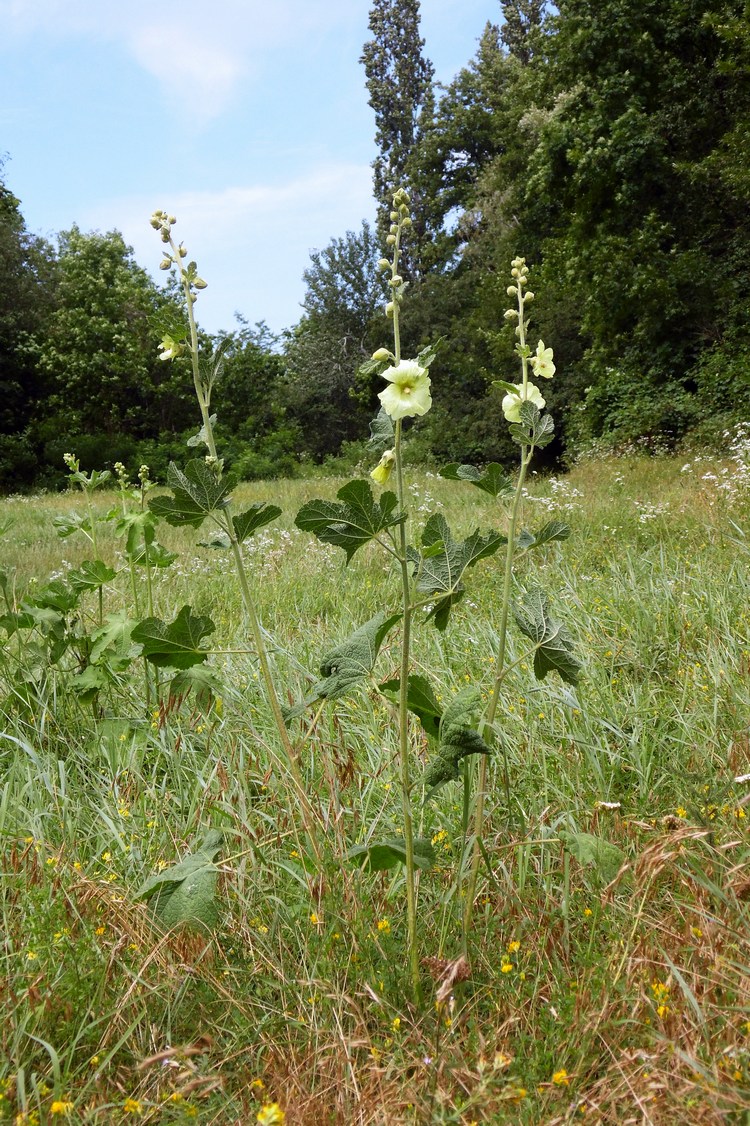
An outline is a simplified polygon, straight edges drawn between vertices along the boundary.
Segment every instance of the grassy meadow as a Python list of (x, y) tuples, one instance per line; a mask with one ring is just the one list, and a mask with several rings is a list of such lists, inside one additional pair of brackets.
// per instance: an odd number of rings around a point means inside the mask
[[(189, 698), (146, 708), (139, 673), (91, 706), (67, 689), (68, 658), (43, 670), (25, 632), (4, 641), (0, 754), (0, 1123), (180, 1123), (393, 1126), (400, 1124), (750, 1124), (750, 870), (750, 644), (750, 491), (735, 462), (634, 456), (587, 462), (560, 478), (532, 477), (523, 518), (528, 528), (556, 516), (572, 526), (570, 540), (541, 549), (518, 570), (525, 584), (539, 576), (585, 667), (577, 690), (519, 664), (505, 682), (468, 976), (438, 1005), (430, 972), (460, 953), (461, 903), (454, 886), (461, 847), (461, 787), (451, 782), (431, 803), (414, 805), (420, 835), (431, 837), (440, 861), (420, 876), (419, 922), (426, 1002), (420, 1010), (408, 1001), (402, 870), (368, 875), (344, 857), (372, 831), (391, 837), (400, 830), (396, 724), (389, 706), (366, 685), (306, 716), (305, 781), (325, 828), (327, 868), (309, 892), (300, 822), (277, 781), (275, 738), (228, 553), (196, 546), (202, 534), (160, 526), (159, 538), (179, 559), (155, 577), (155, 612), (168, 620), (186, 603), (214, 621), (211, 663), (223, 682), (219, 703), (204, 713)], [(371, 544), (344, 568), (343, 553), (294, 528), (294, 513), (313, 496), (333, 497), (342, 481), (321, 478), (240, 486), (238, 499), (279, 503), (284, 513), (243, 548), (285, 701), (299, 699), (315, 679), (322, 654), (383, 606), (397, 604), (400, 578)], [(469, 683), (489, 691), (493, 675), (501, 562), (480, 561), (444, 635), (427, 625), (416, 630), (412, 665), (447, 696)], [(79, 493), (1, 500), (0, 560), (9, 604), (92, 556), (84, 537), (58, 538), (51, 519), (81, 509)], [(148, 877), (185, 856), (208, 827), (223, 829), (218, 924), (213, 934), (160, 930), (136, 892)], [(501, 526), (498, 503), (466, 485), (417, 470), (409, 475), (414, 520), (440, 506), (456, 533)], [(567, 832), (585, 832), (619, 847), (626, 861), (608, 874), (562, 847)], [(131, 587), (126, 567), (103, 591), (108, 614), (127, 607)], [(122, 544), (103, 526), (100, 555), (122, 567)], [(379, 682), (398, 675), (397, 656), (384, 647), (375, 670)], [(96, 493), (93, 502), (103, 512), (118, 502), (115, 494)], [(413, 755), (424, 756), (424, 739), (415, 723)], [(94, 595), (82, 603), (93, 622), (98, 606)], [(523, 651), (514, 632), (508, 662)]]

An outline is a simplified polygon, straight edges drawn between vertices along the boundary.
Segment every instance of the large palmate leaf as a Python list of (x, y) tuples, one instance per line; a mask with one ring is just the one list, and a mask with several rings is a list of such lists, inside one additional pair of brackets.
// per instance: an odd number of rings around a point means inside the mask
[(541, 589), (536, 588), (526, 593), (522, 604), (514, 606), (514, 617), (519, 628), (536, 646), (534, 657), (534, 672), (538, 679), (542, 679), (551, 671), (556, 671), (564, 681), (573, 685), (577, 684), (581, 665), (573, 651), (573, 642), (564, 627), (553, 618), (549, 611), (547, 598)]
[(133, 644), (131, 634), (136, 623), (130, 618), (124, 609), (107, 616), (102, 626), (92, 632), (91, 637), (92, 644), (89, 657), (92, 664), (97, 664), (106, 654), (109, 661), (114, 657), (118, 659), (128, 659), (138, 655), (139, 651), (138, 647)]
[(581, 865), (595, 868), (602, 879), (608, 883), (612, 881), (619, 871), (625, 859), (625, 853), (618, 846), (599, 837), (583, 832), (565, 832), (559, 832), (565, 848)]
[(510, 434), (512, 439), (521, 445), (532, 445), (539, 449), (548, 445), (554, 438), (554, 422), (552, 416), (548, 413), (542, 415), (538, 408), (531, 401), (523, 401), (520, 407), (520, 416), (521, 422), (510, 425)]
[(379, 501), (375, 501), (369, 483), (363, 480), (352, 480), (336, 493), (341, 503), (322, 500), (314, 500), (303, 506), (298, 512), (295, 523), (300, 529), (313, 532), (320, 540), (344, 548), (348, 562), (356, 551), (384, 530), (402, 523), (406, 516), (397, 511), (397, 499), (394, 493), (387, 491), (381, 494)]
[(172, 526), (186, 525), (198, 528), (210, 513), (224, 508), (230, 502), (230, 495), (234, 482), (227, 477), (220, 480), (213, 469), (203, 460), (196, 459), (188, 462), (184, 472), (171, 462), (167, 474), (167, 484), (173, 493), (172, 497), (160, 496), (149, 501), (149, 507), (154, 514), (164, 518)]
[(60, 515), (53, 518), (52, 523), (56, 530), (57, 534), (60, 538), (66, 538), (79, 530), (89, 534), (91, 530), (91, 522), (88, 515), (70, 514), (72, 515)]
[[(442, 713), (442, 708), (436, 699), (431, 686), (426, 678), (420, 675), (409, 675), (407, 689), (407, 709), (418, 717), (426, 734), (434, 738), (438, 738)], [(400, 679), (396, 678), (380, 684), (380, 690), (395, 702), (399, 699), (400, 685)]]
[(332, 699), (346, 694), (359, 680), (368, 675), (374, 665), (383, 641), (389, 630), (401, 619), (401, 614), (386, 616), (385, 612), (381, 611), (323, 657), (319, 670), (324, 678), (315, 684), (311, 694), (302, 702), (285, 710), (286, 719), (290, 719), (302, 714), (308, 706), (320, 699)]
[(170, 667), (184, 669), (204, 661), (208, 653), (200, 647), (201, 640), (216, 628), (210, 618), (193, 614), (191, 607), (186, 605), (180, 611), (177, 617), (170, 625), (156, 618), (148, 618), (137, 625), (132, 631), (131, 636), (133, 641), (141, 644), (143, 656), (158, 667)]
[(439, 599), (431, 614), (438, 629), (445, 629), (451, 607), (461, 596), (463, 589), (461, 578), (466, 569), (473, 566), (481, 559), (492, 555), (507, 541), (507, 537), (497, 532), (491, 531), (483, 535), (477, 529), (464, 541), (455, 541), (445, 518), (440, 514), (433, 514), (426, 523), (421, 539), (422, 551), (408, 548), (408, 558), (415, 564), (416, 586), (418, 591), (425, 594), (435, 594)]
[(368, 448), (377, 451), (393, 447), (395, 440), (395, 432), (393, 422), (382, 406), (377, 416), (370, 423), (370, 438), (367, 444)]
[(169, 683), (169, 696), (174, 697), (183, 696), (192, 691), (195, 703), (200, 710), (207, 712), (224, 689), (224, 685), (215, 670), (208, 665), (209, 664), (195, 664), (185, 669), (179, 670)]
[(250, 537), (260, 528), (276, 519), (283, 512), (278, 506), (261, 502), (255, 502), (246, 511), (232, 518), (233, 527), (238, 541), (242, 542)]
[(163, 926), (170, 928), (183, 924), (214, 927), (218, 914), (215, 899), (218, 871), (215, 861), (223, 845), (223, 834), (215, 830), (208, 833), (200, 847), (181, 861), (150, 877), (136, 893), (135, 900), (147, 900), (151, 908)]
[(115, 526), (116, 534), (126, 537), (126, 546), (131, 562), (136, 565), (145, 566), (168, 567), (177, 558), (176, 554), (169, 551), (156, 541), (156, 519), (153, 513), (149, 511), (124, 513), (117, 521)]
[(490, 463), (482, 471), (471, 465), (452, 463), (440, 469), (440, 476), (446, 479), (464, 481), (470, 484), (494, 497), (507, 495), (513, 491), (513, 481), (505, 474), (501, 465), (497, 463)]
[(68, 582), (73, 590), (80, 592), (97, 589), (116, 577), (117, 572), (98, 559), (93, 561), (83, 561), (79, 569), (70, 571), (67, 576)]
[[(371, 871), (381, 871), (393, 869), (399, 864), (406, 865), (406, 851), (404, 838), (389, 838), (381, 842), (353, 846), (348, 850), (347, 858), (356, 861), (361, 868)], [(435, 859), (434, 849), (429, 838), (413, 838), (413, 855), (415, 867), (427, 871), (433, 866)]]
[(541, 546), (549, 542), (566, 540), (572, 532), (570, 526), (562, 521), (553, 520), (546, 523), (534, 533), (525, 530), (521, 532), (517, 542), (519, 548), (524, 549)]
[[(209, 446), (209, 440), (208, 431), (205, 423), (197, 433), (189, 438), (186, 443), (189, 448), (195, 448), (201, 445)], [(213, 429), (217, 421), (217, 414), (212, 414), (209, 418), (209, 426)]]
[(440, 724), (438, 753), (428, 764), (423, 777), (424, 786), (428, 789), (428, 799), (445, 783), (460, 778), (460, 762), (470, 754), (492, 754), (491, 749), (481, 737), (476, 729), (477, 718), (481, 709), (481, 693), (476, 687), (467, 687), (459, 692), (446, 708)]

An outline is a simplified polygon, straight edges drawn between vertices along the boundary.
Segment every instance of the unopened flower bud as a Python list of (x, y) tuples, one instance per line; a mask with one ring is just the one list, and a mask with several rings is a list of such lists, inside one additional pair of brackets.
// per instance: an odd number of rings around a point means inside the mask
[(391, 301), (387, 303), (385, 310), (386, 316), (389, 318), (393, 318), (395, 311), (395, 302)]
[(161, 261), (159, 266), (160, 270), (168, 270), (172, 264), (171, 258), (165, 258)]
[(153, 229), (157, 230), (161, 225), (161, 220), (159, 214), (155, 212), (152, 216), (150, 220), (150, 224)]
[(504, 319), (508, 320), (512, 320), (517, 318), (519, 314), (516, 309), (508, 309), (504, 314)]
[(406, 228), (412, 226), (412, 219), (407, 215), (402, 218), (402, 227)]
[(396, 241), (396, 237), (395, 234), (389, 234), (386, 238), (387, 245), (395, 245)]
[(410, 201), (409, 197), (406, 191), (401, 187), (395, 194), (393, 198), (394, 204), (398, 205), (403, 204), (408, 204)]
[(390, 212), (390, 220), (394, 223), (398, 221), (399, 215), (397, 211), (394, 210)]
[(527, 291), (524, 297), (524, 298), (526, 302), (530, 302), (534, 300), (534, 295), (533, 291)]
[(377, 467), (371, 471), (370, 475), (373, 480), (382, 485), (386, 484), (392, 471), (395, 461), (395, 450), (390, 450), (383, 454)]
[(388, 284), (392, 287), (396, 288), (403, 284), (403, 278), (397, 274), (388, 280)]
[(187, 256), (187, 250), (181, 243), (178, 249), (179, 257), (184, 258)]
[(402, 218), (409, 215), (409, 210), (406, 205), (402, 203), (399, 207), (399, 213)]
[(372, 360), (381, 361), (388, 361), (395, 360), (395, 358), (389, 350), (385, 348), (378, 348), (372, 355)]
[(514, 267), (511, 271), (511, 273), (512, 277), (517, 278), (519, 277), (519, 271), (517, 267)]
[(161, 234), (161, 240), (164, 244), (169, 242), (169, 235), (168, 230), (162, 229)]
[(196, 277), (193, 281), (193, 285), (195, 289), (201, 290), (207, 288), (207, 282), (200, 277)]
[(516, 296), (518, 292), (517, 286), (512, 285), (507, 287), (506, 292), (508, 296)]
[(168, 216), (168, 221), (170, 225), (175, 225), (177, 221), (176, 217), (172, 216)]
[(378, 263), (378, 267), (382, 272), (391, 268), (391, 264), (389, 260), (385, 258), (381, 258)]

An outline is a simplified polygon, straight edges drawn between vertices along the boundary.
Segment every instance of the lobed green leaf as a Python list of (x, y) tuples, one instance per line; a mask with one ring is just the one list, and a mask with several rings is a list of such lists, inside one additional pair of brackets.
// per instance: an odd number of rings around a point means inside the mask
[(398, 502), (394, 493), (387, 491), (381, 494), (379, 501), (375, 501), (369, 483), (364, 480), (354, 480), (349, 482), (337, 492), (340, 503), (323, 500), (314, 500), (304, 505), (297, 514), (294, 524), (302, 530), (311, 531), (320, 540), (343, 548), (349, 563), (356, 551), (384, 530), (402, 523), (406, 516), (397, 511)]
[(551, 671), (557, 672), (565, 682), (576, 685), (578, 681), (581, 664), (573, 652), (574, 644), (564, 627), (553, 618), (549, 611), (548, 600), (541, 589), (536, 588), (526, 593), (522, 604), (514, 606), (514, 617), (519, 628), (536, 646), (534, 657), (534, 671), (538, 679), (542, 679)]

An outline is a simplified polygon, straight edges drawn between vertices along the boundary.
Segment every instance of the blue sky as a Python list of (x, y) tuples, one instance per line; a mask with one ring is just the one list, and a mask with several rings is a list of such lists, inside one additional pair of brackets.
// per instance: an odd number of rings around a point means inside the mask
[[(18, 198), (29, 230), (51, 237), (75, 223), (85, 230), (121, 230), (142, 264), (158, 277), (159, 241), (147, 223), (153, 210), (161, 207), (178, 216), (178, 231), (208, 284), (197, 308), (202, 326), (210, 331), (233, 328), (235, 310), (253, 323), (263, 318), (276, 332), (298, 321), (309, 253), (374, 215), (370, 163), (375, 154), (374, 125), (359, 58), (368, 32), (369, 0), (161, 0), (0, 0), (0, 152), (9, 154), (3, 177)], [(473, 56), (486, 21), (500, 21), (500, 0), (422, 0), (422, 32), (438, 81), (448, 82)]]

